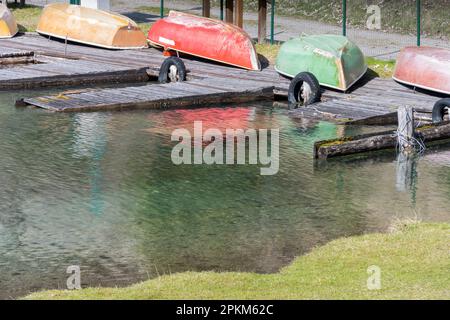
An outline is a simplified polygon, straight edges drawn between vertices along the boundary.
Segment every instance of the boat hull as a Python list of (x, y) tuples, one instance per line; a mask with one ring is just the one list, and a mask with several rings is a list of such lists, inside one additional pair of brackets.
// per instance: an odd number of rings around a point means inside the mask
[(175, 11), (171, 11), (168, 17), (158, 21), (149, 29), (148, 39), (151, 44), (158, 47), (179, 52), (235, 66), (250, 70), (260, 70), (260, 65), (257, 54), (251, 39), (245, 31), (238, 27), (221, 21), (196, 16)]
[(84, 44), (111, 49), (135, 49), (147, 47), (147, 44), (145, 35), (135, 22), (128, 18), (123, 16), (95, 9), (60, 3), (48, 4), (44, 9), (36, 31), (41, 34)]
[(0, 5), (0, 38), (10, 38), (17, 34), (18, 32), (18, 27), (15, 18), (11, 12), (5, 5), (1, 4)]
[(362, 77), (367, 71), (364, 55), (360, 49), (352, 42), (345, 37), (341, 36), (327, 35), (320, 35), (316, 36), (310, 36), (289, 40), (283, 44), (278, 55), (275, 68), (280, 73), (289, 77), (293, 77), (302, 72), (310, 72), (316, 77), (321, 86), (329, 87), (343, 91), (346, 91)]
[(450, 95), (450, 50), (438, 48), (426, 47), (406, 47), (401, 52), (397, 60), (395, 69), (393, 79), (401, 83), (412, 86), (436, 92)]

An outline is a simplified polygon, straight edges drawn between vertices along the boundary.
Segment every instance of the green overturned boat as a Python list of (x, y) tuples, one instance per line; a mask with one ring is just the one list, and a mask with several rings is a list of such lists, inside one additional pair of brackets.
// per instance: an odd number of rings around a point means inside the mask
[(316, 102), (320, 99), (320, 86), (336, 89), (345, 92), (363, 76), (367, 70), (367, 66), (365, 62), (365, 58), (360, 48), (344, 36), (328, 35), (316, 35), (314, 36), (306, 36), (290, 40), (284, 43), (281, 47), (277, 59), (275, 69), (281, 74), (288, 77), (294, 78), (291, 85), (289, 98), (290, 102), (301, 102), (305, 104), (310, 104)]

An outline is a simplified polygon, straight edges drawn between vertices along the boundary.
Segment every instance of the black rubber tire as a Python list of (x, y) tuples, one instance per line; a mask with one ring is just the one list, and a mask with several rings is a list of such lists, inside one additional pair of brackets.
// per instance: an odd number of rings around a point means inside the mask
[[(313, 104), (320, 101), (321, 92), (320, 85), (316, 77), (311, 73), (305, 72), (300, 73), (291, 81), (288, 94), (288, 102), (291, 104), (300, 104), (305, 106)], [(303, 83), (307, 83), (311, 89), (311, 92), (307, 101), (303, 101), (300, 96)]]
[(443, 121), (446, 112), (446, 108), (450, 108), (450, 98), (445, 98), (436, 102), (436, 103), (433, 108), (432, 115), (432, 119), (433, 123), (438, 123)]
[(169, 74), (171, 66), (175, 66), (177, 69), (177, 82), (186, 80), (186, 68), (184, 63), (180, 58), (176, 57), (167, 57), (169, 58), (165, 59), (161, 66), (158, 79), (159, 83), (166, 83), (170, 82)]

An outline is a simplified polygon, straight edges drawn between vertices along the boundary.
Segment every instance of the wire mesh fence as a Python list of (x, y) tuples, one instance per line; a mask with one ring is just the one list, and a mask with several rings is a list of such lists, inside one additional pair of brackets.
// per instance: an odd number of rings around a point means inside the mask
[[(360, 46), (366, 55), (387, 59), (395, 58), (398, 52), (404, 47), (418, 44), (450, 48), (450, 0), (275, 0), (275, 13), (274, 36), (277, 41), (284, 41), (301, 35), (328, 34), (342, 34), (346, 35)], [(160, 17), (161, 13), (167, 14), (169, 10), (174, 9), (201, 15), (203, 0), (110, 0), (110, 10), (130, 16), (146, 30)], [(252, 37), (258, 37), (258, 10), (259, 0), (244, 0), (244, 27)], [(220, 19), (224, 17), (223, 9), (225, 0), (211, 0), (211, 17)], [(79, 0), (27, 0), (27, 4), (43, 5), (53, 2), (66, 2)], [(267, 0), (269, 17), (271, 10), (271, 0)], [(267, 26), (267, 38), (269, 38), (271, 28)], [(164, 11), (160, 12), (162, 3)]]
[(450, 0), (421, 0), (421, 44), (424, 45), (434, 46), (450, 48)]
[(416, 10), (416, 0), (392, 0), (378, 1), (356, 0), (347, 0), (347, 17), (346, 22), (347, 36), (358, 44), (362, 48), (366, 55), (384, 58), (394, 58), (402, 47), (416, 45), (417, 41), (416, 32), (417, 27)]

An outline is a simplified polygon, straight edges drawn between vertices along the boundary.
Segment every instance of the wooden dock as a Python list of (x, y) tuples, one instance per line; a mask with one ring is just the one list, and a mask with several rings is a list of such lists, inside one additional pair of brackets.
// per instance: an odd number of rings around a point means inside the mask
[[(149, 84), (144, 87), (135, 84), (128, 88), (96, 90), (95, 95), (91, 90), (61, 94), (61, 99), (49, 96), (23, 100), (28, 104), (54, 111), (87, 111), (109, 109), (175, 107), (217, 102), (249, 101), (267, 98), (274, 95), (287, 96), (289, 80), (281, 76), (271, 67), (265, 67), (262, 72), (248, 71), (196, 59), (183, 59), (188, 69), (188, 82), (162, 85)], [(38, 63), (21, 65), (0, 70), (0, 89), (8, 89), (71, 86), (93, 83), (144, 82), (158, 75), (160, 66), (165, 58), (160, 51), (152, 48), (128, 51), (114, 51), (50, 40), (35, 34), (28, 34), (1, 41), (0, 54), (5, 53), (31, 51), (35, 52)], [(293, 116), (306, 116), (332, 118), (348, 121), (352, 121), (382, 116), (396, 111), (398, 107), (407, 105), (428, 114), (439, 97), (413, 91), (389, 79), (371, 78), (369, 74), (350, 92), (345, 94), (330, 90), (324, 90), (322, 102), (306, 108), (301, 108), (291, 111)]]
[(94, 90), (80, 90), (64, 92), (60, 94), (34, 98), (24, 99), (24, 103), (53, 111), (64, 112), (110, 110), (124, 110), (148, 108), (157, 109), (196, 106), (214, 103), (235, 103), (266, 99), (273, 99), (273, 86), (262, 87), (249, 81), (228, 82), (223, 79), (211, 78), (206, 81), (205, 79), (165, 84), (152, 84), (141, 86), (133, 86), (121, 88)]

